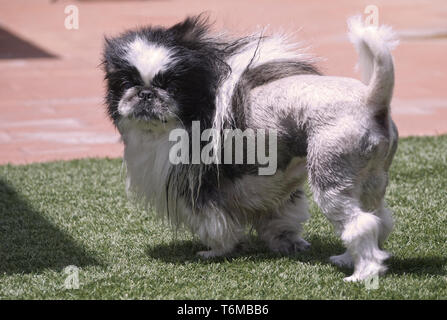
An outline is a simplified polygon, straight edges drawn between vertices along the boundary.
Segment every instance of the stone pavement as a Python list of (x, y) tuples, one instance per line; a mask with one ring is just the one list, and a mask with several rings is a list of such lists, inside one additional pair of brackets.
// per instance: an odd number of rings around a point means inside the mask
[[(396, 82), (392, 111), (401, 136), (447, 134), (447, 1), (443, 0), (349, 0), (328, 1), (266, 0), (152, 0), (147, 1), (105, 0), (66, 1), (62, 0), (0, 0), (0, 163), (20, 163), (89, 157), (119, 157), (123, 151), (118, 134), (107, 118), (102, 101), (104, 90), (103, 76), (99, 66), (103, 35), (115, 35), (130, 27), (148, 24), (171, 25), (187, 15), (207, 11), (216, 22), (216, 30), (227, 29), (240, 35), (252, 31), (258, 26), (270, 26), (270, 30), (299, 31), (295, 37), (311, 47), (310, 51), (325, 59), (319, 64), (324, 74), (359, 77), (354, 68), (357, 59), (356, 54), (346, 37), (346, 18), (357, 13), (362, 13), (367, 5), (374, 4), (379, 8), (379, 21), (393, 26), (402, 37), (401, 45), (395, 50)], [(79, 10), (79, 30), (69, 30), (64, 27), (66, 5), (75, 4)]]

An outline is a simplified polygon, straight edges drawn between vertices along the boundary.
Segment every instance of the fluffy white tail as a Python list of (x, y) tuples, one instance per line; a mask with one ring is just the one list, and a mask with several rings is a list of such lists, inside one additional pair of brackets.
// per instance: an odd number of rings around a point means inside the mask
[(394, 73), (393, 60), (390, 51), (396, 47), (399, 43), (391, 27), (383, 25), (379, 27), (364, 24), (359, 16), (354, 16), (348, 20), (349, 34), (349, 39), (354, 45), (359, 55), (359, 63), (362, 75), (363, 82), (369, 86), (368, 102), (380, 109), (381, 108), (388, 108), (392, 95), (394, 84)]

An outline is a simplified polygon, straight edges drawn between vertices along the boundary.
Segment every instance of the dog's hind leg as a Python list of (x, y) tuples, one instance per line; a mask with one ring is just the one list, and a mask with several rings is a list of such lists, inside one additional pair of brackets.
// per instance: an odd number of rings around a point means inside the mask
[[(333, 263), (343, 266), (354, 265), (354, 272), (352, 276), (345, 278), (346, 281), (359, 281), (385, 272), (386, 268), (383, 262), (390, 256), (379, 248), (379, 239), (383, 240), (389, 233), (391, 226), (385, 211), (376, 210), (371, 207), (380, 204), (383, 197), (386, 182), (374, 183), (374, 188), (378, 187), (374, 196), (370, 196), (372, 185), (365, 189), (363, 176), (369, 172), (367, 161), (349, 159), (349, 156), (343, 160), (341, 155), (335, 156), (328, 154), (311, 155), (309, 170), (310, 183), (317, 203), (334, 226), (336, 232), (341, 238), (347, 250), (343, 255), (330, 257)], [(327, 168), (337, 169), (329, 174)], [(367, 197), (368, 203), (364, 204)], [(362, 193), (369, 194), (363, 196)]]
[(381, 225), (380, 219), (376, 216), (370, 213), (365, 212), (358, 208), (354, 207), (345, 210), (351, 211), (352, 216), (345, 221), (342, 227), (341, 238), (353, 260), (354, 264), (354, 274), (344, 279), (347, 281), (356, 281), (363, 280), (371, 276), (374, 276), (385, 272), (386, 268), (382, 262), (390, 256), (379, 248), (378, 243)]
[(385, 205), (384, 200), (381, 206), (377, 212), (377, 215), (380, 219), (381, 223), (379, 233), (379, 246), (382, 247), (392, 230), (394, 226), (394, 221), (393, 219), (391, 210), (385, 207)]
[(354, 262), (352, 257), (348, 250), (346, 250), (343, 254), (339, 255), (335, 255), (330, 257), (330, 262), (340, 267), (346, 267), (351, 268), (354, 266)]
[[(386, 203), (384, 197), (388, 181), (387, 164), (383, 165), (382, 163), (375, 163), (376, 168), (371, 167), (367, 175), (362, 179), (363, 183), (359, 185), (360, 194), (361, 192), (360, 201), (363, 209), (374, 214), (380, 220), (378, 235), (378, 243), (381, 248), (388, 237), (393, 228), (394, 223), (391, 211), (386, 207)], [(388, 158), (393, 156), (392, 151), (388, 157)]]
[(301, 237), (302, 229), (302, 225), (309, 217), (307, 201), (303, 190), (297, 190), (292, 194), (290, 199), (285, 202), (282, 206), (260, 217), (256, 220), (254, 224), (259, 236), (267, 245), (272, 251), (284, 254), (290, 254), (308, 249), (311, 245)]

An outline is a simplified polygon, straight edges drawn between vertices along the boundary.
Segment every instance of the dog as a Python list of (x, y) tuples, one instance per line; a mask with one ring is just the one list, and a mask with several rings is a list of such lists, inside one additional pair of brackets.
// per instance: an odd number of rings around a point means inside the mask
[[(126, 187), (129, 193), (153, 208), (160, 216), (165, 217), (176, 227), (185, 226), (210, 249), (197, 253), (205, 258), (229, 255), (244, 238), (248, 227), (252, 227), (271, 250), (285, 255), (308, 249), (310, 244), (301, 237), (302, 225), (309, 217), (307, 201), (302, 186), (308, 180), (314, 199), (331, 223), (347, 249), (345, 253), (330, 258), (331, 262), (339, 266), (354, 267), (354, 272), (345, 281), (359, 281), (386, 271), (385, 261), (390, 255), (381, 248), (393, 227), (393, 219), (384, 199), (389, 169), (397, 147), (398, 133), (389, 113), (394, 83), (393, 60), (390, 51), (398, 44), (390, 27), (365, 26), (359, 16), (349, 19), (349, 37), (359, 54), (363, 80), (322, 75), (311, 58), (285, 36), (256, 34), (238, 38), (212, 34), (207, 17), (201, 15), (190, 17), (169, 28), (151, 26), (125, 32), (118, 37), (106, 38), (103, 54), (108, 114), (120, 133), (124, 144), (124, 163), (127, 170)], [(219, 162), (218, 155), (229, 150), (225, 130), (268, 130), (267, 136), (276, 138), (267, 144), (276, 146), (276, 165), (274, 174), (260, 175), (261, 161), (240, 164)], [(181, 129), (192, 140), (194, 121), (200, 125), (200, 134), (206, 128), (211, 128), (215, 134), (210, 150), (211, 163), (193, 163), (191, 149), (182, 163), (172, 164), (172, 149), (175, 143), (170, 137), (171, 131)], [(204, 148), (205, 142), (200, 140), (199, 149)]]

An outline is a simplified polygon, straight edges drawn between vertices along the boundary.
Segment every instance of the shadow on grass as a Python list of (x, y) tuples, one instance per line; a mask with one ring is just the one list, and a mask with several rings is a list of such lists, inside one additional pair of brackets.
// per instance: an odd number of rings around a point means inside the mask
[[(246, 260), (251, 261), (263, 261), (279, 259), (284, 257), (294, 260), (306, 263), (315, 263), (330, 264), (329, 257), (332, 255), (344, 253), (345, 249), (339, 242), (335, 242), (330, 238), (314, 236), (306, 239), (312, 244), (311, 248), (307, 251), (287, 256), (276, 254), (268, 250), (262, 242), (256, 239), (250, 239), (248, 245), (244, 245), (244, 248), (239, 248), (235, 253), (228, 257), (221, 257), (209, 259), (203, 259), (197, 256), (197, 252), (207, 248), (198, 241), (189, 240), (187, 241), (176, 241), (148, 247), (146, 252), (151, 258), (163, 261), (169, 263), (181, 264), (193, 262), (208, 264), (224, 261), (229, 261), (242, 257)], [(387, 273), (400, 275), (409, 274), (424, 275), (428, 274), (435, 275), (447, 275), (445, 268), (447, 261), (446, 257), (431, 256), (433, 257), (420, 257), (402, 258), (392, 257), (385, 263), (389, 268)], [(334, 266), (336, 268), (347, 276), (351, 275), (353, 270), (349, 268)]]
[(44, 218), (40, 213), (32, 208), (28, 203), (15, 189), (0, 178), (0, 274), (5, 273), (7, 274), (36, 272), (47, 268), (59, 271), (69, 265), (73, 265), (80, 267), (100, 264), (91, 256), (70, 237)]
[(423, 257), (414, 257), (406, 258), (396, 257), (392, 257), (386, 262), (389, 268), (388, 273), (400, 275), (409, 274), (424, 275), (428, 274), (446, 276), (447, 274), (446, 268), (447, 264), (447, 257), (435, 256), (427, 256)]
[(286, 256), (272, 252), (259, 240), (252, 236), (248, 241), (235, 250), (232, 255), (225, 257), (218, 257), (210, 259), (204, 259), (197, 256), (197, 252), (203, 250), (208, 250), (198, 241), (191, 240), (185, 241), (175, 241), (148, 247), (146, 252), (151, 258), (170, 263), (182, 264), (190, 262), (206, 263), (211, 263), (236, 259), (243, 257), (245, 260), (254, 261), (262, 261), (286, 258), (302, 262), (319, 262), (328, 263), (329, 254), (343, 251), (343, 247), (337, 243), (328, 238), (323, 238), (317, 237), (305, 238), (312, 243), (310, 250)]

